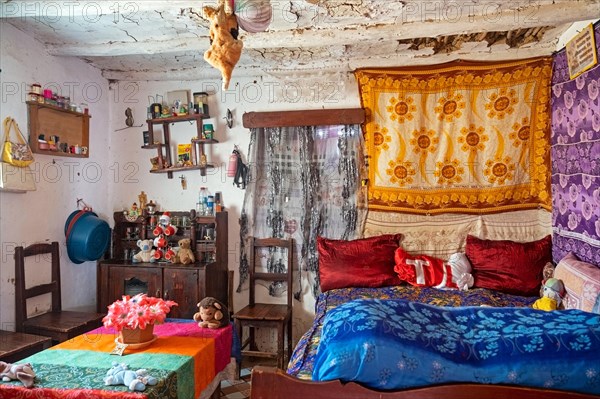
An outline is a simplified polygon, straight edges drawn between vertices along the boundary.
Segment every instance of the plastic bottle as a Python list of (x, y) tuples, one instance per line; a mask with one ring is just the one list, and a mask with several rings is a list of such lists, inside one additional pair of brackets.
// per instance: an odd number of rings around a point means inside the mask
[(214, 214), (214, 196), (210, 195), (207, 198), (207, 210), (206, 214), (209, 216), (213, 216)]
[(196, 206), (196, 210), (199, 216), (205, 215), (206, 211), (207, 199), (209, 193), (206, 187), (201, 187), (199, 193), (198, 202)]

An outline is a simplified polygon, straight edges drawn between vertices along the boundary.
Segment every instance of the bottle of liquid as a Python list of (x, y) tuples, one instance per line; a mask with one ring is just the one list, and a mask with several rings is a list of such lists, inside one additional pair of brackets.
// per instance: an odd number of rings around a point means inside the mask
[(198, 202), (196, 206), (196, 210), (199, 216), (201, 216), (205, 215), (207, 202), (208, 192), (207, 188), (205, 187), (201, 187), (199, 193)]
[(209, 216), (213, 216), (214, 214), (214, 196), (210, 195), (207, 198), (207, 210), (206, 214)]
[(221, 199), (221, 194), (222, 193), (219, 192), (215, 193), (215, 206), (214, 204), (215, 210), (215, 214), (219, 212), (222, 212), (223, 209)]

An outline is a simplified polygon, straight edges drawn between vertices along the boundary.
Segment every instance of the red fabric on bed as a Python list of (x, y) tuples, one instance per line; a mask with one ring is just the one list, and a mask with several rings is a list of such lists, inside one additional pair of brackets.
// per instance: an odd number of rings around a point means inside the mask
[(455, 276), (452, 275), (452, 266), (447, 262), (441, 259), (421, 254), (412, 255), (408, 253), (402, 248), (398, 248), (395, 252), (395, 265), (394, 269), (401, 280), (415, 286), (432, 286), (442, 288), (453, 288), (457, 289), (458, 287), (454, 280)]
[(474, 280), (474, 287), (491, 289), (500, 291), (510, 294), (528, 296), (538, 296), (542, 278), (542, 271), (545, 264), (551, 261), (551, 236), (549, 235), (540, 240), (526, 243), (520, 243), (508, 240), (485, 240), (469, 235), (466, 242), (466, 254), (472, 265)]
[(384, 235), (348, 241), (344, 240), (336, 240), (318, 237), (317, 242), (319, 257), (319, 274), (321, 291), (324, 292), (335, 288), (354, 287), (379, 287), (397, 285), (402, 283), (394, 270), (395, 263), (394, 258), (394, 253), (402, 237), (401, 233), (393, 235)]

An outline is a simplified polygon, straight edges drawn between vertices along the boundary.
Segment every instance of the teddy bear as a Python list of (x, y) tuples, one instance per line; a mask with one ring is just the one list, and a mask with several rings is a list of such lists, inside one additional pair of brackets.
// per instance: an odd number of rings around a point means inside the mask
[(229, 313), (225, 305), (213, 297), (206, 297), (197, 304), (200, 311), (194, 314), (193, 319), (198, 322), (198, 327), (216, 329), (229, 325)]
[(113, 362), (113, 367), (107, 371), (106, 377), (104, 379), (105, 385), (126, 385), (130, 391), (144, 391), (147, 385), (156, 385), (158, 381), (156, 378), (148, 375), (146, 369), (140, 369), (136, 371), (129, 370), (127, 364), (121, 363)]
[(17, 379), (27, 388), (31, 388), (34, 384), (35, 374), (30, 363), (17, 364), (13, 364), (0, 361), (0, 378), (4, 381), (11, 381)]
[(191, 241), (189, 238), (185, 238), (178, 241), (179, 249), (176, 256), (175, 263), (189, 264), (195, 262), (195, 258), (193, 252), (190, 247), (191, 247)]
[(219, 0), (216, 8), (209, 6), (203, 7), (202, 16), (210, 22), (210, 47), (204, 54), (204, 59), (212, 66), (220, 71), (223, 79), (222, 87), (224, 91), (228, 89), (233, 69), (239, 60), (243, 46), (243, 42), (237, 39), (239, 26), (235, 13), (225, 11), (225, 0)]
[(563, 298), (565, 294), (565, 289), (562, 280), (554, 278), (548, 278), (543, 285), (543, 296), (534, 302), (532, 306), (535, 309), (543, 310), (547, 311), (554, 310), (558, 309), (561, 304)]
[(152, 259), (154, 251), (152, 249), (153, 241), (149, 239), (145, 240), (137, 240), (137, 245), (140, 249), (140, 252), (136, 253), (133, 257), (132, 262), (150, 262)]

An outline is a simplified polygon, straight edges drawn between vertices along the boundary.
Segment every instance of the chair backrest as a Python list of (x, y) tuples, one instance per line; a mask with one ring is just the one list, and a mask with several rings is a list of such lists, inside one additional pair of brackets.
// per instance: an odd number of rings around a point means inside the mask
[[(45, 243), (33, 244), (25, 248), (21, 246), (15, 248), (15, 293), (16, 313), (15, 317), (16, 323), (16, 331), (22, 332), (23, 328), (23, 324), (27, 319), (27, 299), (39, 296), (45, 294), (51, 294), (51, 312), (61, 312), (61, 292), (59, 242), (53, 242), (51, 243)], [(36, 260), (40, 265), (51, 264), (51, 282), (26, 288), (25, 273), (25, 258), (37, 256)], [(44, 254), (50, 254), (50, 259), (48, 263), (48, 257)]]
[[(293, 255), (294, 239), (288, 239), (266, 238), (262, 239), (251, 237), (250, 242), (251, 247), (249, 263), (249, 303), (252, 307), (256, 303), (255, 299), (256, 289), (256, 280), (274, 282), (286, 281), (287, 285), (287, 306), (292, 308), (293, 260)], [(273, 272), (263, 271), (257, 272), (255, 258), (257, 251), (265, 248), (281, 248), (287, 250), (286, 272)]]

